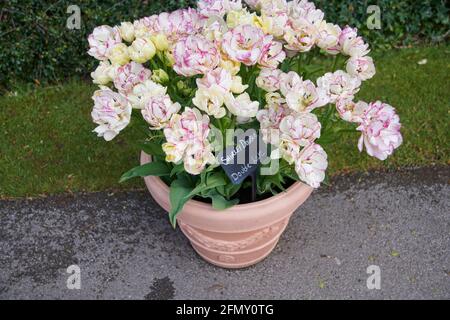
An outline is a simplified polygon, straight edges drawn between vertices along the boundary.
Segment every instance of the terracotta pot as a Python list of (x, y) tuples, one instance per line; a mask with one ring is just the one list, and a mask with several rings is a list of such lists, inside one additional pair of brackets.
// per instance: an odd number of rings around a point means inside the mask
[[(197, 253), (207, 261), (215, 265), (226, 268), (243, 268), (257, 263), (267, 257), (274, 248), (287, 225), (292, 214), (310, 195), (314, 189), (305, 184), (297, 182), (285, 191), (265, 200), (247, 204), (238, 205), (222, 211), (214, 210), (210, 204), (192, 200), (188, 201), (181, 212), (177, 217), (177, 224), (189, 240)], [(145, 178), (145, 182), (151, 194), (157, 203), (166, 211), (170, 211), (169, 188), (159, 177), (149, 176)], [(151, 161), (151, 157), (141, 152), (141, 165)]]

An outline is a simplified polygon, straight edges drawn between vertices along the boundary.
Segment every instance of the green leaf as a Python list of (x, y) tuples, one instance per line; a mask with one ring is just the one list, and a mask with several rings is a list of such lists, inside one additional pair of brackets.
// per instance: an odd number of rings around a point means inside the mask
[(122, 175), (119, 182), (123, 182), (130, 179), (135, 177), (158, 176), (165, 176), (170, 174), (170, 169), (168, 165), (164, 162), (151, 162), (140, 166), (133, 168)]
[(194, 195), (190, 195), (193, 189), (193, 188), (188, 179), (187, 180), (184, 176), (180, 176), (179, 178), (175, 180), (171, 183), (170, 188), (169, 196), (171, 207), (169, 214), (169, 219), (171, 223), (174, 228), (176, 227), (176, 217), (183, 207), (187, 201), (191, 199)]
[(330, 182), (330, 178), (327, 172), (325, 172), (325, 177), (322, 183), (322, 185), (330, 186), (331, 185)]
[(216, 172), (217, 173), (213, 173), (206, 176), (206, 182), (202, 182), (197, 185), (191, 192), (191, 193), (188, 195), (192, 197), (198, 194), (201, 194), (208, 190), (221, 186), (225, 185), (227, 182), (224, 176), (220, 173)]
[(217, 210), (224, 210), (233, 206), (239, 203), (239, 199), (227, 200), (215, 190), (211, 190), (204, 196), (211, 198), (213, 208)]
[(209, 165), (206, 170), (204, 170), (206, 173), (211, 172), (215, 169), (220, 166), (217, 162), (216, 164)]
[(217, 172), (213, 173), (209, 173), (205, 171), (203, 171), (200, 175), (200, 181), (192, 191), (192, 195), (196, 195), (201, 193), (207, 190), (220, 186), (225, 185), (227, 182), (225, 178), (221, 173)]
[(316, 142), (320, 145), (322, 146), (331, 144), (335, 142), (339, 139), (340, 135), (339, 135), (332, 131), (328, 131), (319, 138)]
[(283, 177), (279, 171), (275, 174), (270, 176), (259, 176), (259, 177), (257, 181), (257, 186), (259, 194), (263, 194), (267, 192), (272, 192), (270, 193), (275, 194), (279, 193), (273, 188), (276, 187), (282, 191), (286, 190), (285, 189), (283, 185), (285, 182)]
[(313, 65), (308, 65), (304, 66), (305, 71), (310, 75), (323, 70), (323, 66), (322, 66), (315, 64)]
[(237, 184), (227, 183), (226, 185), (222, 186), (216, 187), (216, 190), (223, 196), (227, 199), (229, 199), (234, 195), (241, 189), (242, 185), (243, 184)]
[(206, 184), (206, 178), (207, 174), (206, 170), (203, 170), (200, 174), (200, 181), (201, 181), (200, 183), (202, 184)]
[(322, 126), (322, 132), (326, 130), (328, 126), (334, 112), (335, 112), (335, 108), (328, 104), (328, 105), (321, 109), (325, 111), (318, 116), (319, 120)]
[(224, 117), (220, 119), (222, 126), (222, 127), (224, 130), (229, 129), (232, 123), (232, 119), (229, 117)]
[(184, 172), (185, 168), (184, 170), (184, 164), (182, 163), (176, 165), (174, 165), (173, 168), (170, 173), (170, 176), (173, 177), (173, 176), (178, 174), (179, 173)]
[(221, 172), (214, 172), (206, 176), (206, 184), (208, 187), (209, 188), (214, 188), (218, 186), (226, 185), (227, 184), (227, 180), (223, 173)]
[(162, 148), (161, 144), (154, 141), (147, 141), (141, 145), (142, 150), (146, 153), (153, 156), (164, 156), (165, 154)]
[(288, 72), (290, 68), (290, 63), (292, 59), (285, 59), (282, 63), (280, 67), (280, 69), (284, 72)]
[[(179, 175), (177, 179), (173, 181), (170, 187), (170, 192), (169, 196), (171, 205), (171, 209), (169, 213), (169, 218), (171, 223), (175, 228), (176, 224), (176, 216), (182, 209), (186, 202), (193, 198), (194, 196), (199, 195), (205, 197), (209, 197), (208, 192), (206, 192), (216, 188), (216, 187), (224, 185), (228, 183), (222, 173), (208, 173), (195, 188), (189, 179), (187, 175)], [(219, 198), (215, 197), (219, 204), (216, 205), (219, 207), (224, 206), (224, 202)], [(233, 201), (229, 204), (232, 205)]]
[(281, 171), (282, 170), (280, 170), (282, 174), (283, 175), (291, 179), (296, 181), (300, 180), (297, 173), (296, 172), (293, 166), (294, 165), (290, 165), (286, 167)]

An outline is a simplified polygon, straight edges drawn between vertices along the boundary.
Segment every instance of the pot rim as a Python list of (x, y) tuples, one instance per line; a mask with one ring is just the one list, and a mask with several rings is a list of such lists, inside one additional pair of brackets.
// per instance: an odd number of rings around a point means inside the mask
[[(297, 181), (292, 185), (284, 191), (281, 192), (266, 199), (244, 204), (237, 204), (225, 210), (215, 210), (211, 204), (202, 202), (197, 200), (191, 199), (185, 205), (191, 205), (198, 208), (210, 210), (214, 210), (218, 212), (223, 212), (238, 211), (242, 214), (245, 209), (255, 209), (255, 207), (264, 207), (275, 202), (287, 197), (300, 190), (305, 188), (310, 189), (310, 192), (314, 189), (300, 181)], [(155, 176), (148, 176), (144, 179), (148, 179), (169, 194), (170, 189), (159, 177)], [(142, 151), (140, 161), (142, 165), (151, 161), (151, 156)]]

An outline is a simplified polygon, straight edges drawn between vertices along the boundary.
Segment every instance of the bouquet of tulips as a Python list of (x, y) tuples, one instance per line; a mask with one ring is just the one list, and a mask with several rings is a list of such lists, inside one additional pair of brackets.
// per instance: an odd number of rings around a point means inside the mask
[(152, 162), (135, 168), (124, 174), (122, 180), (138, 176), (157, 175), (170, 186), (171, 216), (172, 223), (186, 201), (194, 197), (208, 199), (216, 209), (223, 209), (238, 203), (240, 193), (250, 186), (248, 181), (233, 185), (226, 175), (217, 156), (224, 148), (223, 140), (229, 130), (254, 128), (270, 148), (269, 159), (279, 161), (278, 170), (269, 175), (257, 174), (257, 192), (259, 196), (279, 192), (295, 181), (300, 180), (316, 189), (323, 181), (328, 163), (327, 155), (322, 146), (338, 140), (341, 134), (360, 131), (358, 148), (383, 161), (402, 143), (399, 118), (392, 106), (379, 101), (369, 103), (354, 100), (362, 83), (376, 75), (372, 58), (368, 56), (369, 47), (353, 28), (347, 26), (343, 28), (325, 20), (323, 12), (310, 1), (262, 0), (199, 0), (196, 7), (161, 13), (112, 27), (106, 25), (97, 27), (89, 37), (89, 54), (101, 62), (92, 74), (93, 82), (101, 87), (93, 95), (94, 105), (92, 117), (97, 126), (94, 131), (106, 140), (111, 140), (130, 123), (133, 110), (139, 115), (132, 120), (145, 124), (147, 134), (143, 138), (143, 150), (152, 155)]

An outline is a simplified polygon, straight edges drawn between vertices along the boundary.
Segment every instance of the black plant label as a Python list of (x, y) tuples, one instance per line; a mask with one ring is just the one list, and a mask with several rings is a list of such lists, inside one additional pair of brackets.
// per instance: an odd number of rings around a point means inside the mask
[(247, 177), (255, 175), (259, 166), (263, 160), (267, 158), (267, 146), (263, 141), (260, 135), (257, 134), (256, 130), (249, 130), (241, 134), (234, 137), (234, 145), (226, 147), (223, 151), (219, 153), (219, 163), (233, 184), (241, 184)]

